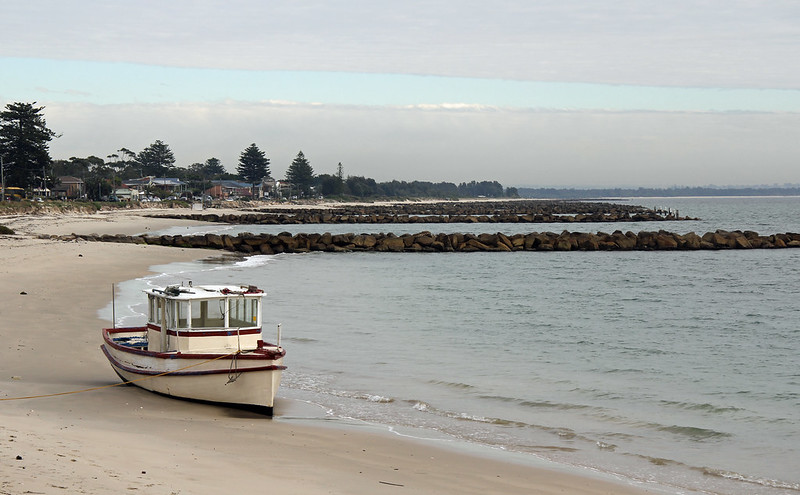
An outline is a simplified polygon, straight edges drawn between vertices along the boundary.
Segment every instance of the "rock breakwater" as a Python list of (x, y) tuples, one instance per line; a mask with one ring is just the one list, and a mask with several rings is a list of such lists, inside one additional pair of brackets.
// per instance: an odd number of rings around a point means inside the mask
[(800, 247), (800, 233), (788, 233), (763, 235), (750, 231), (727, 231), (719, 230), (701, 235), (693, 233), (679, 234), (663, 231), (634, 233), (617, 231), (611, 233), (549, 232), (507, 235), (502, 233), (486, 234), (443, 233), (435, 234), (426, 231), (415, 234), (337, 234), (281, 233), (276, 235), (243, 233), (235, 236), (212, 234), (182, 236), (122, 235), (74, 234), (63, 236), (39, 236), (64, 241), (90, 241), (145, 244), (186, 248), (205, 248), (252, 254), (305, 253), (314, 251), (333, 252), (372, 251), (379, 252), (500, 252), (525, 251), (605, 251), (660, 250), (776, 249)]
[(680, 216), (678, 211), (650, 209), (639, 206), (608, 203), (538, 201), (448, 202), (409, 204), (394, 204), (390, 206), (363, 205), (359, 206), (319, 208), (278, 208), (232, 213), (161, 214), (160, 217), (233, 224), (268, 224), (272, 225), (305, 224), (383, 224), (452, 223), (569, 223), (697, 220)]
[(502, 213), (471, 215), (413, 215), (392, 213), (388, 214), (341, 214), (326, 212), (299, 212), (295, 213), (246, 213), (224, 214), (207, 213), (201, 214), (161, 214), (152, 216), (162, 218), (172, 218), (216, 223), (280, 225), (301, 224), (403, 224), (426, 223), (597, 223), (678, 220), (689, 220), (689, 218), (678, 218), (673, 215), (663, 215), (653, 212), (629, 213), (625, 212), (609, 213), (565, 214), (526, 214)]

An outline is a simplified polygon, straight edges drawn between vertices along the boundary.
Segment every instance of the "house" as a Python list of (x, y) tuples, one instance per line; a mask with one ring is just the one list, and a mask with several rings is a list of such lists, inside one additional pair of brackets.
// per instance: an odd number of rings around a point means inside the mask
[(251, 184), (243, 182), (230, 180), (216, 180), (212, 182), (213, 186), (206, 191), (206, 194), (218, 199), (223, 199), (231, 197), (252, 197), (252, 191)]
[(185, 190), (188, 184), (184, 182), (177, 178), (151, 178), (151, 187), (170, 191), (175, 192), (180, 192)]
[(285, 189), (287, 183), (284, 181), (279, 181), (268, 177), (263, 179), (261, 185), (262, 197), (271, 198), (282, 197), (281, 188), (284, 187)]
[(181, 192), (187, 189), (188, 185), (184, 182), (177, 178), (159, 178), (152, 176), (148, 176), (137, 179), (130, 179), (125, 181), (124, 185), (128, 187), (137, 189), (141, 192), (146, 190), (159, 189), (166, 191), (177, 192)]
[(123, 186), (114, 190), (114, 195), (121, 201), (139, 201), (140, 197), (140, 191), (136, 189), (128, 187)]
[(72, 199), (83, 198), (85, 195), (85, 184), (82, 179), (70, 176), (60, 176), (58, 179), (58, 184), (51, 189), (54, 196), (64, 198)]
[[(287, 181), (270, 179), (264, 181), (262, 184), (262, 188), (265, 196), (275, 198), (290, 198), (292, 195), (293, 184)], [(297, 190), (295, 189), (294, 193), (297, 194)]]

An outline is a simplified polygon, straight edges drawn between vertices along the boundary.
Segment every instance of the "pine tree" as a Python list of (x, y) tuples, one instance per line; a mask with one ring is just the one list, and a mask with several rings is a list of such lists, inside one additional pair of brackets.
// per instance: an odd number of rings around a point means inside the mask
[(301, 196), (309, 196), (314, 180), (314, 172), (309, 162), (305, 157), (302, 151), (299, 151), (295, 159), (293, 160), (286, 173), (286, 180), (299, 190)]
[(5, 171), (5, 183), (13, 186), (26, 188), (41, 184), (45, 179), (51, 166), (51, 158), (49, 154), (49, 141), (58, 136), (47, 127), (45, 120), (41, 112), (46, 107), (34, 107), (35, 103), (17, 103), (6, 104), (6, 110), (0, 113), (0, 154), (2, 154)]
[(169, 146), (160, 140), (156, 140), (155, 142), (143, 150), (138, 155), (138, 160), (141, 165), (144, 175), (163, 176), (173, 169), (175, 161), (174, 155)]
[(251, 184), (253, 196), (256, 197), (256, 184), (260, 183), (264, 178), (270, 176), (269, 165), (270, 161), (266, 156), (264, 152), (259, 149), (254, 142), (240, 154), (239, 163), (237, 167), (237, 172), (241, 179)]

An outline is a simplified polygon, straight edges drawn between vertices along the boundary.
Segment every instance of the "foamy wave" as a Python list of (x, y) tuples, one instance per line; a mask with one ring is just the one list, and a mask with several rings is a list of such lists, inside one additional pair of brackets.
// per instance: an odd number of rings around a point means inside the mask
[(380, 403), (389, 403), (394, 402), (394, 399), (378, 395), (362, 394), (364, 395), (358, 395), (354, 396), (354, 398), (367, 400), (371, 402)]
[(767, 487), (797, 491), (800, 491), (800, 484), (796, 483), (779, 481), (779, 480), (766, 479), (749, 476), (734, 472), (709, 468), (703, 468), (702, 470), (703, 474), (749, 483), (755, 484)]
[(430, 405), (422, 401), (414, 401), (414, 403), (412, 407), (416, 410), (423, 412), (427, 412), (431, 409)]
[(599, 449), (604, 450), (611, 451), (615, 451), (617, 447), (617, 446), (613, 444), (609, 444), (601, 441), (597, 441), (596, 444)]
[(253, 255), (235, 263), (234, 262), (234, 266), (241, 268), (252, 268), (266, 265), (273, 260), (276, 255)]

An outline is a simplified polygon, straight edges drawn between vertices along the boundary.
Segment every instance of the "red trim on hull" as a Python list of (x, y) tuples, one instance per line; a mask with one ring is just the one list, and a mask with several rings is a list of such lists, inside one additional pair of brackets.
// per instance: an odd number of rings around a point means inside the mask
[[(174, 336), (180, 335), (186, 337), (202, 337), (223, 336), (244, 335), (252, 335), (261, 333), (261, 328), (245, 328), (247, 329), (233, 330), (209, 330), (205, 331), (199, 330), (189, 329), (179, 332), (171, 329), (167, 330), (167, 334)], [(158, 326), (149, 324), (144, 328), (160, 332), (161, 328)]]
[[(178, 371), (169, 373), (168, 376), (193, 376), (217, 374), (242, 373), (261, 371), (269, 371), (284, 370), (288, 367), (281, 365), (272, 365), (244, 368), (238, 368), (232, 369), (229, 363), (225, 369), (206, 370), (196, 371)], [(102, 350), (112, 365), (126, 372), (144, 376), (150, 376), (161, 375), (167, 372), (166, 370), (144, 370), (130, 367), (121, 363), (113, 356), (109, 352), (105, 345), (101, 345)], [(228, 363), (235, 357), (233, 356), (227, 359), (220, 359), (221, 362)]]
[[(145, 327), (130, 327), (126, 328), (103, 329), (103, 336), (104, 342), (115, 349), (125, 352), (138, 355), (156, 357), (162, 359), (212, 359), (226, 353), (190, 353), (160, 352), (150, 351), (143, 349), (137, 349), (132, 347), (119, 344), (113, 341), (111, 334), (118, 333), (144, 332), (148, 329)], [(270, 349), (258, 348), (257, 349), (244, 351), (237, 355), (237, 359), (246, 360), (262, 360), (269, 359), (274, 360), (285, 356), (286, 352), (283, 348), (279, 351)]]

